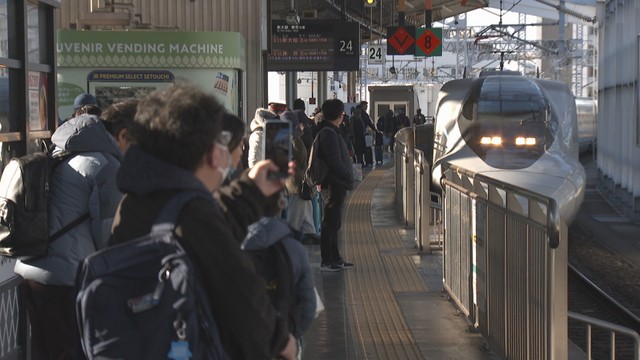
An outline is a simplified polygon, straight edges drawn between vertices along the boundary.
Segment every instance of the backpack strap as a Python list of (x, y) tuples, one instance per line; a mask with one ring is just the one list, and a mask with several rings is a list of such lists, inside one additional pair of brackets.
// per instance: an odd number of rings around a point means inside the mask
[[(72, 229), (78, 226), (82, 223), (90, 218), (90, 213), (86, 212), (63, 227), (57, 231), (53, 234), (49, 236), (49, 243), (53, 242)], [(52, 163), (51, 164), (52, 169), (63, 162), (61, 161), (74, 156), (78, 154), (67, 151), (63, 151), (54, 155), (53, 152), (54, 147), (52, 143), (50, 146), (44, 145), (47, 156)]]
[(82, 223), (90, 218), (90, 216), (89, 212), (87, 212), (74, 220), (53, 234), (49, 236), (49, 243), (53, 242), (61, 236)]

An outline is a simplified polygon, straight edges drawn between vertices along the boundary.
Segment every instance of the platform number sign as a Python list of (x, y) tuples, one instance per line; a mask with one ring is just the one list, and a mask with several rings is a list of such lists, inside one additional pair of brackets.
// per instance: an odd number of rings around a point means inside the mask
[(368, 48), (367, 52), (368, 56), (368, 63), (371, 64), (383, 64), (384, 62), (383, 54), (387, 54), (386, 53), (383, 48), (383, 45), (370, 45)]
[[(334, 57), (335, 59), (336, 67), (343, 69), (358, 69), (359, 67), (360, 48), (358, 27), (358, 23), (348, 23), (353, 24), (352, 28), (355, 27), (355, 31), (349, 32), (345, 35), (337, 35), (335, 39)], [(340, 31), (338, 28), (336, 31)]]
[(340, 52), (344, 52), (344, 53), (353, 51), (353, 41), (351, 40), (339, 40), (339, 45), (340, 43), (339, 50)]

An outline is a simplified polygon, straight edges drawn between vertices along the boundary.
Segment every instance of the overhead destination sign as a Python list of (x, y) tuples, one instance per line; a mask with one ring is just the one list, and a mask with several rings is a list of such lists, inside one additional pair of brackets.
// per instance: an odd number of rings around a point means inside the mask
[(289, 24), (282, 20), (272, 20), (271, 52), (267, 57), (267, 71), (355, 71), (359, 70), (360, 45), (359, 40), (359, 25), (354, 22), (345, 22), (330, 20), (323, 20), (303, 21), (296, 25)]

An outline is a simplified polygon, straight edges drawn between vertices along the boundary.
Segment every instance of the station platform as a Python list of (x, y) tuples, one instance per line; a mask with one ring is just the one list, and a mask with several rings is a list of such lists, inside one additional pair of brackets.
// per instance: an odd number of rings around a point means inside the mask
[(499, 359), (495, 354), (485, 350), (481, 334), (468, 331), (469, 325), (463, 316), (457, 316), (455, 307), (442, 290), (442, 255), (437, 252), (431, 255), (419, 254), (415, 244), (413, 229), (407, 229), (400, 221), (394, 207), (394, 172), (391, 160), (385, 159), (385, 165), (366, 172), (364, 178), (350, 194), (345, 207), (341, 232), (341, 253), (345, 260), (355, 264), (353, 268), (337, 272), (320, 272), (320, 245), (307, 245), (317, 287), (326, 309), (316, 320), (304, 337), (306, 345), (303, 355), (304, 360), (353, 359)]
[[(415, 244), (414, 229), (405, 227), (396, 211), (393, 161), (386, 152), (384, 165), (365, 171), (363, 179), (349, 195), (345, 208), (341, 232), (342, 257), (355, 264), (353, 268), (334, 273), (320, 271), (320, 245), (306, 245), (315, 276), (316, 285), (326, 308), (305, 335), (305, 349), (303, 355), (304, 360), (348, 359), (500, 359), (496, 354), (488, 350), (481, 335), (472, 331), (464, 316), (459, 316), (455, 307), (443, 290), (442, 253), (419, 254)], [(584, 202), (570, 232), (578, 230), (583, 235), (569, 250), (570, 262), (588, 265), (577, 249), (593, 249), (583, 242), (586, 237), (598, 243), (615, 257), (606, 267), (611, 268), (612, 262), (625, 265), (622, 273), (629, 274), (640, 268), (640, 224), (635, 223), (614, 208), (609, 200), (596, 189), (595, 164), (586, 162), (585, 167), (589, 178)], [(569, 341), (569, 360), (587, 359), (583, 351)], [(603, 259), (602, 253), (595, 257), (590, 254), (589, 259)], [(629, 283), (623, 283), (624, 287), (636, 289)], [(638, 287), (638, 282), (633, 279), (633, 285)], [(596, 266), (593, 271), (601, 273)]]

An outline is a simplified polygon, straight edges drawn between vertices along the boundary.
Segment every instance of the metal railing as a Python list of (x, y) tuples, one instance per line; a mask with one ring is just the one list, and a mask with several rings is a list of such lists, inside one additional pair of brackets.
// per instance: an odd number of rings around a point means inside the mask
[(429, 162), (422, 150), (418, 149), (414, 149), (415, 202), (415, 236), (416, 246), (421, 254), (424, 251), (430, 254), (435, 250), (443, 250), (444, 229), (442, 219), (442, 204), (439, 194), (430, 191), (430, 181), (431, 183)]
[(27, 359), (28, 340), (28, 324), (24, 300), (20, 293), (19, 288), (21, 282), (21, 278), (13, 273), (13, 268), (15, 261), (2, 258), (0, 261), (0, 359)]
[(398, 131), (395, 136), (395, 144), (394, 149), (396, 165), (395, 169), (396, 173), (396, 200), (398, 208), (401, 209), (402, 221), (409, 227), (413, 227), (415, 223), (415, 209), (414, 198), (415, 194), (414, 161), (414, 132), (413, 128), (403, 128)]
[(506, 183), (445, 163), (443, 167), (444, 180), (443, 203), (445, 230), (443, 265), (444, 288), (485, 338), (489, 345), (501, 358), (517, 360), (522, 359), (553, 360), (566, 359), (568, 355), (567, 302), (567, 226), (560, 220), (555, 200)]
[(610, 350), (609, 359), (616, 360), (616, 338), (620, 336), (625, 336), (633, 339), (634, 345), (634, 360), (640, 360), (640, 335), (635, 331), (631, 329), (594, 318), (584, 315), (572, 312), (568, 312), (568, 318), (584, 323), (586, 330), (586, 354), (587, 360), (592, 360), (592, 328), (595, 327), (608, 331), (610, 338)]

